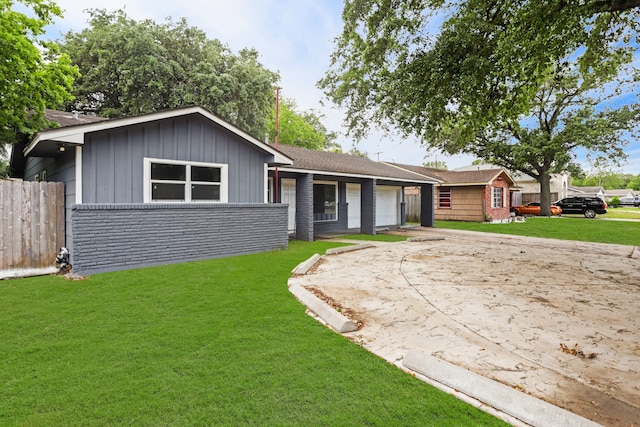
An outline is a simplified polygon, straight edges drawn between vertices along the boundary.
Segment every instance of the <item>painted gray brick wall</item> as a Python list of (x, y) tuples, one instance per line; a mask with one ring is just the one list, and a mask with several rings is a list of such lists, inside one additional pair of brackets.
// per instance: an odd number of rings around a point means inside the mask
[(279, 249), (286, 249), (288, 245), (287, 216), (287, 205), (275, 204), (130, 204), (101, 205), (84, 204), (72, 206), (72, 222), (73, 246), (72, 261), (74, 273), (80, 275), (180, 262), (207, 259)]
[(314, 241), (314, 236), (313, 207), (313, 174), (304, 174), (306, 175), (301, 175), (296, 178), (296, 239), (304, 241)]
[(376, 233), (375, 221), (376, 203), (376, 179), (370, 179), (362, 181), (361, 188), (362, 205), (361, 212), (361, 232), (365, 234), (370, 234), (375, 235)]
[(421, 226), (426, 227), (434, 227), (434, 186), (430, 184), (428, 185), (421, 185)]

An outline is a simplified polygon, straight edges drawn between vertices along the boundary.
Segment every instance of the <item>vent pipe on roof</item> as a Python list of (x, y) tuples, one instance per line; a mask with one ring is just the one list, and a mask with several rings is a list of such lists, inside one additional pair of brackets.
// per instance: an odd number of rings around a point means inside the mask
[(76, 110), (72, 111), (72, 115), (73, 119), (76, 119), (77, 121), (78, 117), (78, 111), (74, 111)]

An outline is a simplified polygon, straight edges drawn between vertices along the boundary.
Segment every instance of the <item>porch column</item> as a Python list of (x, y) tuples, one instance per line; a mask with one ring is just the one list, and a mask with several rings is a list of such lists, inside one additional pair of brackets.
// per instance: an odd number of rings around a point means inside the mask
[(421, 211), (420, 218), (421, 226), (426, 227), (434, 227), (434, 186), (431, 184), (421, 185)]
[(305, 174), (303, 175), (299, 175), (296, 179), (296, 239), (304, 241), (312, 242), (314, 238), (313, 207), (313, 174)]
[(364, 234), (368, 234), (375, 235), (376, 233), (375, 223), (376, 203), (376, 179), (367, 179), (362, 182), (361, 187), (361, 196), (362, 200), (361, 215), (361, 232)]

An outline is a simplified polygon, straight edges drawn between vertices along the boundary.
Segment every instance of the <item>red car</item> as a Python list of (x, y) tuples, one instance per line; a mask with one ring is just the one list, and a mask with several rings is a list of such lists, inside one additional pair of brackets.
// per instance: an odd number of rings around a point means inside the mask
[[(536, 216), (540, 215), (540, 210), (541, 210), (539, 202), (531, 202), (526, 205), (514, 206), (510, 209), (518, 216)], [(552, 215), (559, 215), (562, 213), (562, 209), (556, 205), (551, 205), (551, 211)]]

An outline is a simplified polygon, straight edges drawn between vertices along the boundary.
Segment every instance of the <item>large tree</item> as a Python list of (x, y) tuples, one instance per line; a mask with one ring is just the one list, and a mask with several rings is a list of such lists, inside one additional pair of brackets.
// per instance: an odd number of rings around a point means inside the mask
[[(372, 122), (418, 136), (427, 145), (451, 153), (466, 152), (533, 175), (540, 180), (543, 194), (548, 173), (571, 167), (572, 148), (583, 146), (615, 157), (621, 151), (599, 143), (608, 137), (611, 145), (622, 135), (622, 116), (634, 121), (633, 107), (616, 118), (617, 128), (594, 144), (580, 136), (567, 133), (572, 129), (577, 132), (579, 122), (597, 121), (602, 110), (595, 105), (589, 91), (615, 78), (620, 67), (630, 60), (639, 24), (638, 11), (639, 1), (558, 0), (540, 1), (527, 0), (513, 1), (468, 0), (464, 1), (420, 0), (401, 2), (390, 0), (352, 0), (347, 2), (343, 13), (344, 31), (337, 40), (331, 68), (319, 83), (331, 99), (346, 109), (346, 126), (354, 137), (364, 137)], [(576, 101), (577, 96), (590, 99), (588, 108), (576, 112), (580, 107), (562, 101)], [(553, 110), (558, 113), (540, 124), (536, 119), (539, 113)], [(562, 93), (573, 88), (581, 93)], [(431, 26), (439, 22), (440, 26), (435, 32)], [(565, 138), (564, 147), (557, 138)]]
[(77, 33), (71, 32), (65, 35), (62, 48), (78, 66), (81, 74), (75, 89), (77, 100), (71, 107), (80, 110), (93, 112), (106, 117), (130, 115), (197, 104), (208, 108), (221, 117), (255, 136), (264, 134), (273, 103), (273, 90), (279, 78), (277, 73), (269, 71), (259, 63), (257, 50), (243, 49), (237, 55), (219, 41), (208, 39), (202, 30), (189, 26), (184, 19), (159, 24), (151, 20), (137, 21), (131, 19), (122, 11), (90, 10), (89, 28)]
[[(27, 14), (13, 10), (14, 2), (10, 0), (0, 0), (0, 78), (0, 145), (16, 143), (23, 137), (50, 125), (43, 116), (45, 108), (54, 108), (69, 100), (74, 78), (77, 74), (76, 68), (72, 66), (68, 57), (60, 53), (57, 45), (40, 39), (46, 25), (51, 24), (54, 18), (62, 16), (62, 11), (55, 3), (45, 0), (21, 0), (22, 9), (30, 10)], [(1, 147), (0, 154), (5, 151), (6, 147)]]
[[(278, 139), (279, 143), (307, 148), (317, 150), (334, 151), (341, 147), (335, 142), (336, 134), (327, 130), (321, 121), (322, 116), (312, 111), (307, 111), (299, 112), (296, 104), (293, 99), (279, 99), (278, 124)], [(276, 118), (275, 109), (274, 107), (268, 125), (268, 133), (271, 138), (275, 137)]]
[(577, 171), (580, 167), (575, 161), (575, 150), (580, 147), (605, 159), (611, 164), (620, 164), (626, 157), (623, 148), (626, 144), (625, 136), (634, 135), (640, 122), (640, 105), (636, 104), (620, 106), (607, 101), (618, 96), (616, 90), (611, 91), (603, 84), (609, 81), (611, 76), (604, 70), (598, 69), (586, 74), (567, 67), (559, 67), (556, 71), (548, 77), (532, 101), (529, 115), (512, 119), (503, 119), (487, 124), (483, 130), (476, 132), (472, 143), (466, 143), (464, 139), (458, 140), (454, 130), (445, 143), (510, 169), (526, 173), (540, 182), (541, 210), (542, 215), (550, 215), (550, 178), (553, 173)]

